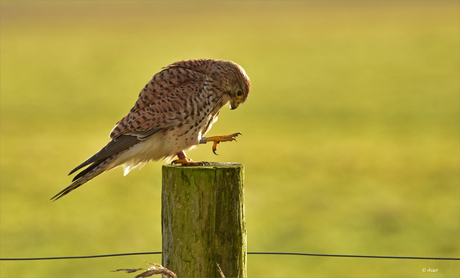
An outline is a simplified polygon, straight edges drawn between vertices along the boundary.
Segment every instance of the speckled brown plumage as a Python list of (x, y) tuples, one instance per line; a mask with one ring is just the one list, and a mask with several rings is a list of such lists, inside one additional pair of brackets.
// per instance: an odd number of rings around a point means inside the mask
[(250, 81), (243, 68), (231, 61), (200, 59), (202, 60), (184, 60), (171, 64), (153, 76), (152, 80), (142, 89), (134, 106), (126, 116), (119, 121), (110, 133), (111, 141), (103, 148), (69, 173), (71, 174), (85, 167), (87, 167), (73, 178), (73, 183), (53, 197), (52, 201), (58, 199), (100, 174), (121, 165), (125, 167), (125, 175), (136, 166), (142, 165), (151, 160), (170, 159), (177, 155), (178, 159), (172, 162), (188, 165), (196, 165), (201, 163), (195, 163), (186, 158), (184, 151), (194, 147), (201, 143), (214, 141), (213, 152), (218, 142), (235, 140), (237, 133), (228, 136), (204, 137), (218, 117), (219, 112), (222, 107), (229, 104), (233, 110), (246, 101), (250, 88)]

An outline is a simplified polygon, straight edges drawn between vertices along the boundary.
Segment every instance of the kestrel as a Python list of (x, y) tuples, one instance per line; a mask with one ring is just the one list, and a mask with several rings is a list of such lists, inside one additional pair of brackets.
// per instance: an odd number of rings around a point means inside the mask
[(176, 156), (172, 163), (187, 165), (204, 165), (206, 162), (194, 162), (186, 157), (184, 151), (205, 143), (213, 141), (213, 153), (215, 153), (218, 142), (233, 141), (241, 133), (236, 133), (224, 136), (204, 137), (218, 117), (221, 108), (229, 103), (232, 110), (246, 101), (250, 88), (250, 80), (242, 67), (231, 61), (202, 59), (179, 61), (169, 65), (153, 76), (152, 80), (142, 89), (134, 106), (127, 115), (118, 122), (110, 133), (110, 142), (98, 152), (71, 171), (69, 175), (86, 166), (86, 168), (75, 176), (69, 186), (54, 196), (51, 200), (57, 200), (100, 174), (123, 164), (125, 175), (136, 166), (141, 166), (148, 162), (163, 159), (170, 161)]

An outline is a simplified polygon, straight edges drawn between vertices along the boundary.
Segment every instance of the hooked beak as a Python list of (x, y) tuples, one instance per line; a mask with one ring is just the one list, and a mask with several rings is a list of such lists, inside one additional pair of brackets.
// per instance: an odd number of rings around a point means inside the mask
[(234, 100), (232, 100), (231, 103), (231, 110), (232, 110), (236, 109), (239, 105), (239, 103)]

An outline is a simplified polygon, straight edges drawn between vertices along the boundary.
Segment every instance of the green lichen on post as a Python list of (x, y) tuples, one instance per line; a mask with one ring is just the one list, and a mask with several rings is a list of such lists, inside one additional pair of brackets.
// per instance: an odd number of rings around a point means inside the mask
[(163, 166), (162, 205), (163, 266), (175, 272), (178, 277), (221, 277), (217, 263), (226, 277), (246, 277), (247, 270), (246, 261), (247, 248), (244, 209), (244, 190), (243, 186), (244, 168), (243, 164), (229, 163), (214, 163), (209, 166), (190, 167), (174, 166)]

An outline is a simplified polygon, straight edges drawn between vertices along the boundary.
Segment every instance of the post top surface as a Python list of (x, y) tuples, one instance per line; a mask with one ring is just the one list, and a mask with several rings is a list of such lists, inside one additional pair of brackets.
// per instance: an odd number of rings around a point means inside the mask
[(209, 162), (210, 165), (200, 166), (190, 166), (174, 165), (166, 164), (168, 165), (163, 165), (163, 168), (186, 168), (195, 169), (202, 168), (200, 169), (219, 168), (238, 168), (243, 167), (243, 164), (239, 163), (231, 162)]

